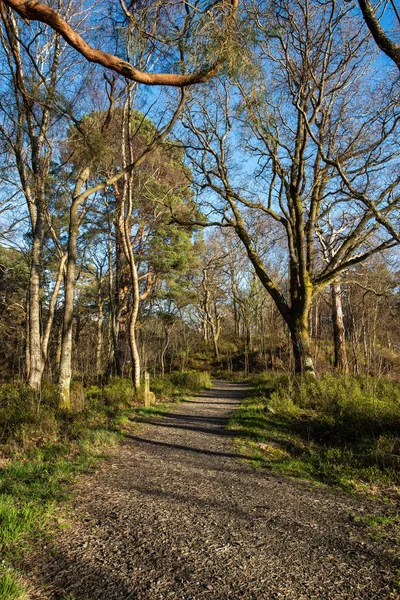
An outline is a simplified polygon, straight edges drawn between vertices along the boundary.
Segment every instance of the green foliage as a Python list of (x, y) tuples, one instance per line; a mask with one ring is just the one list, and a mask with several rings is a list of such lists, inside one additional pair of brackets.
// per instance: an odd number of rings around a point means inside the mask
[(76, 399), (78, 395), (82, 405), (69, 414), (57, 411), (56, 386), (45, 383), (40, 397), (24, 385), (4, 385), (0, 387), (0, 470), (0, 556), (5, 557), (0, 569), (0, 600), (23, 600), (26, 596), (23, 583), (9, 564), (30, 539), (46, 531), (54, 518), (54, 506), (66, 497), (65, 484), (73, 479), (75, 474), (84, 471), (98, 458), (102, 456), (121, 439), (124, 433), (138, 428), (137, 421), (148, 414), (156, 415), (164, 413), (167, 407), (160, 405), (147, 409), (137, 408), (138, 400), (130, 381), (114, 378), (102, 389), (94, 385), (85, 391), (77, 381), (72, 386)]
[[(107, 173), (118, 168), (121, 164), (121, 146), (123, 111), (120, 107), (113, 111), (108, 127), (104, 128), (107, 116), (107, 111), (94, 111), (84, 116), (81, 121), (79, 131), (74, 127), (69, 130), (65, 150), (68, 157), (73, 153), (73, 162), (80, 167), (91, 163), (98, 171)], [(135, 145), (144, 148), (149, 144), (157, 133), (155, 125), (141, 113), (133, 110), (132, 117), (132, 130), (135, 135)]]
[(87, 388), (86, 393), (87, 405), (93, 410), (97, 410), (102, 406), (118, 409), (123, 409), (137, 404), (143, 400), (142, 392), (134, 389), (133, 385), (131, 380), (117, 377), (112, 377), (104, 387), (94, 386)]
[(157, 398), (163, 399), (170, 398), (177, 398), (206, 389), (210, 389), (212, 385), (210, 376), (207, 372), (189, 371), (183, 372), (176, 372), (170, 375), (166, 375), (165, 377), (152, 377), (150, 380), (150, 389), (155, 393)]
[(118, 407), (125, 407), (130, 404), (135, 400), (135, 392), (131, 380), (115, 377), (113, 377), (103, 389), (103, 401), (108, 405)]
[(251, 398), (247, 400), (232, 419), (231, 428), (237, 432), (240, 446), (246, 456), (262, 466), (279, 470), (295, 476), (308, 477), (352, 490), (374, 493), (388, 493), (387, 488), (394, 489), (400, 485), (399, 458), (394, 451), (400, 426), (400, 385), (393, 381), (367, 377), (357, 378), (336, 377), (329, 375), (317, 380), (313, 378), (298, 379), (287, 376), (276, 377), (263, 375), (259, 377)]
[(180, 387), (190, 392), (200, 391), (204, 389), (210, 389), (212, 385), (210, 374), (206, 372), (188, 371), (187, 372), (177, 373), (172, 374), (171, 379), (172, 383), (176, 386)]
[(166, 398), (171, 398), (181, 393), (173, 383), (170, 376), (163, 377), (151, 377), (150, 382), (150, 389), (155, 393), (156, 397), (161, 399)]
[(10, 440), (21, 446), (38, 443), (44, 437), (48, 438), (56, 434), (57, 426), (53, 412), (56, 401), (56, 396), (52, 395), (49, 387), (45, 386), (41, 397), (26, 385), (4, 384), (0, 389), (0, 447)]
[(0, 600), (24, 600), (28, 597), (24, 586), (20, 576), (13, 570), (8, 568), (4, 569), (4, 564), (0, 569)]

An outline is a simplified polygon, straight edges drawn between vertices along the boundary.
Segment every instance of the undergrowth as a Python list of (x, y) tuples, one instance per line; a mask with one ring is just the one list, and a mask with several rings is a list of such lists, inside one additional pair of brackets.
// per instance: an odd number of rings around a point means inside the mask
[(399, 433), (400, 429), (400, 385), (392, 380), (366, 377), (352, 377), (324, 376), (319, 379), (310, 378), (298, 379), (287, 376), (260, 375), (253, 379), (253, 389), (251, 394), (236, 413), (230, 423), (230, 428), (237, 433), (237, 440), (244, 455), (260, 466), (298, 477), (303, 477), (338, 486), (348, 490), (372, 494), (379, 498), (395, 498), (398, 494), (400, 483)]
[(68, 497), (68, 485), (78, 473), (86, 472), (95, 461), (104, 456), (128, 433), (138, 426), (141, 418), (149, 414), (157, 416), (165, 413), (168, 407), (159, 400), (177, 400), (212, 383), (210, 379), (199, 374), (177, 374), (175, 385), (173, 377), (152, 380), (151, 386), (158, 400), (155, 407), (143, 408), (141, 395), (135, 393), (130, 380), (112, 378), (105, 387), (91, 386), (85, 389), (78, 383), (73, 384), (71, 393), (73, 410), (69, 413), (58, 411), (56, 403), (56, 387), (51, 384), (44, 384), (40, 397), (24, 385), (0, 385), (0, 600), (24, 600), (27, 596), (23, 579), (15, 566), (38, 537), (47, 534), (55, 524), (57, 506)]

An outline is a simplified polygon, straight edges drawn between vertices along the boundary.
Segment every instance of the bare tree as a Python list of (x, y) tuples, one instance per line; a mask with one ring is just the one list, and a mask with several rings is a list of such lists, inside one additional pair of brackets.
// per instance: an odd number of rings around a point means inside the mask
[[(31, 266), (27, 306), (27, 343), (26, 375), (29, 386), (39, 389), (47, 357), (48, 347), (54, 316), (54, 310), (62, 279), (66, 258), (58, 243), (56, 232), (51, 226), (48, 206), (54, 145), (53, 140), (55, 132), (66, 113), (65, 103), (58, 101), (61, 73), (66, 74), (68, 61), (62, 41), (55, 32), (44, 32), (35, 26), (29, 32), (21, 31), (19, 19), (1, 3), (0, 9), (2, 22), (1, 41), (11, 87), (2, 98), (0, 108), (4, 117), (0, 126), (0, 132), (7, 142), (9, 151), (13, 156), (14, 167), (18, 173), (18, 189), (25, 199), (28, 212), (31, 243)], [(43, 253), (45, 240), (49, 235), (52, 239), (60, 262), (49, 304), (47, 323), (43, 329), (41, 305), (43, 268)], [(72, 1), (59, 3), (59, 10), (67, 15), (72, 9)], [(15, 185), (11, 177), (8, 183)]]
[[(188, 146), (200, 189), (215, 194), (208, 202), (208, 213), (221, 225), (235, 229), (261, 282), (272, 298), (291, 333), (296, 372), (314, 372), (309, 336), (309, 315), (312, 299), (350, 267), (394, 245), (398, 238), (395, 218), (399, 205), (399, 177), (395, 167), (398, 159), (396, 132), (398, 121), (397, 102), (389, 98), (384, 105), (370, 90), (366, 76), (370, 61), (370, 47), (346, 7), (340, 7), (333, 0), (323, 5), (313, 1), (291, 4), (283, 1), (277, 6), (274, 42), (269, 37), (270, 21), (264, 23), (261, 12), (256, 16), (261, 38), (256, 55), (263, 68), (255, 83), (242, 77), (233, 89), (227, 81), (215, 86), (215, 107), (198, 97), (192, 101), (184, 125), (189, 132)], [(264, 261), (268, 238), (263, 249), (254, 243), (254, 220), (259, 222), (275, 222), (286, 245), (288, 271), (286, 281), (283, 286), (273, 278)], [(350, 216), (333, 258), (322, 267), (316, 259), (318, 235), (329, 214), (334, 221)], [(237, 156), (229, 150), (239, 135), (233, 115), (235, 111), (241, 115), (243, 136), (240, 161), (248, 169), (252, 167), (255, 178), (249, 181), (249, 174), (239, 168)], [(254, 172), (254, 158), (260, 167)], [(342, 41), (345, 37), (348, 41), (344, 48)], [(369, 98), (367, 109), (364, 95)]]

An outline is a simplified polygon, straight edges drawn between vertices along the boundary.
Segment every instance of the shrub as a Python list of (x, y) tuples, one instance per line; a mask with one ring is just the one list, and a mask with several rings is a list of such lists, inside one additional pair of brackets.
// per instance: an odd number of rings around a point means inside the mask
[(164, 377), (152, 377), (150, 380), (150, 389), (155, 393), (157, 398), (170, 398), (176, 395), (177, 391), (176, 387), (171, 380), (172, 379), (168, 376)]
[(30, 388), (24, 385), (6, 384), (0, 387), (0, 443), (5, 443), (10, 437), (20, 437), (21, 431), (24, 426), (32, 425), (37, 422), (38, 408), (38, 398), (36, 393)]
[(206, 372), (190, 371), (186, 371), (188, 372), (175, 373), (171, 375), (171, 380), (174, 385), (182, 388), (188, 391), (199, 391), (203, 389), (210, 389), (212, 385), (210, 374)]
[(123, 408), (133, 403), (135, 399), (135, 392), (131, 380), (116, 377), (112, 377), (102, 391), (102, 399), (105, 404), (114, 407)]

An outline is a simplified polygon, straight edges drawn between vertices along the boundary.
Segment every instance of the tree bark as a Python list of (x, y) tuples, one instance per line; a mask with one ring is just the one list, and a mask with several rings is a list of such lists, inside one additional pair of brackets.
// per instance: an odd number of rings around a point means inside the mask
[(101, 292), (99, 288), (98, 301), (98, 312), (99, 310), (97, 325), (97, 333), (96, 356), (96, 371), (97, 379), (100, 380), (102, 373), (102, 358), (103, 336), (103, 302), (101, 296)]
[(290, 331), (294, 360), (295, 373), (300, 374), (307, 374), (315, 376), (314, 366), (311, 349), (309, 334), (308, 315), (308, 310), (302, 311), (304, 312), (295, 314), (293, 319), (288, 323)]
[(341, 293), (341, 288), (340, 284), (335, 283), (331, 285), (332, 309), (333, 337), (334, 337), (334, 367), (339, 373), (348, 374), (348, 364), (346, 347), (345, 330), (343, 316), (343, 311)]
[(51, 297), (49, 307), (49, 313), (42, 341), (42, 376), (44, 371), (46, 364), (48, 353), (48, 348), (50, 337), (51, 331), (53, 326), (55, 311), (56, 303), (60, 288), (63, 276), (65, 264), (68, 258), (66, 254), (63, 254), (60, 258), (59, 268), (54, 288)]
[(378, 47), (395, 63), (400, 71), (400, 46), (396, 43), (395, 39), (391, 39), (386, 33), (381, 25), (374, 9), (369, 0), (358, 0), (358, 3), (362, 12), (364, 19)]
[(88, 167), (82, 171), (76, 183), (74, 197), (71, 205), (70, 214), (68, 245), (67, 271), (65, 280), (64, 301), (63, 328), (61, 354), (58, 386), (59, 408), (66, 410), (71, 410), (70, 386), (72, 373), (72, 343), (74, 292), (75, 294), (75, 277), (77, 258), (77, 242), (79, 231), (79, 211), (80, 201), (79, 194), (84, 182), (88, 179), (90, 172), (90, 168)]
[(71, 215), (68, 248), (67, 273), (65, 283), (65, 293), (61, 351), (58, 388), (59, 400), (59, 408), (67, 410), (71, 410), (70, 387), (72, 372), (72, 340), (73, 318), (73, 309), (75, 285), (75, 276), (77, 255), (76, 250), (76, 243), (78, 235), (76, 219)]
[(136, 335), (136, 326), (139, 308), (140, 296), (138, 276), (135, 262), (130, 260), (130, 271), (131, 269), (133, 303), (130, 315), (129, 326), (129, 341), (132, 363), (132, 379), (135, 390), (140, 390), (140, 374), (141, 370), (140, 361), (140, 357), (137, 344)]
[(41, 285), (41, 268), (44, 232), (44, 212), (40, 203), (38, 207), (36, 222), (33, 232), (32, 258), (31, 263), (29, 290), (29, 308), (28, 312), (29, 320), (29, 370), (28, 385), (37, 391), (40, 389), (42, 373), (42, 354), (41, 331), (40, 299)]
[[(165, 73), (151, 73), (140, 71), (128, 62), (119, 57), (90, 46), (69, 24), (60, 13), (49, 6), (39, 1), (17, 0), (4, 0), (5, 4), (14, 10), (26, 21), (39, 21), (48, 25), (63, 37), (65, 41), (90, 62), (101, 65), (106, 68), (112, 70), (130, 80), (148, 85), (162, 85), (182, 87), (198, 83), (204, 83), (217, 74), (222, 67), (223, 61), (217, 57), (209, 66), (205, 66), (194, 73), (185, 74)], [(230, 0), (231, 11), (225, 27), (227, 40), (232, 34), (239, 0)]]

